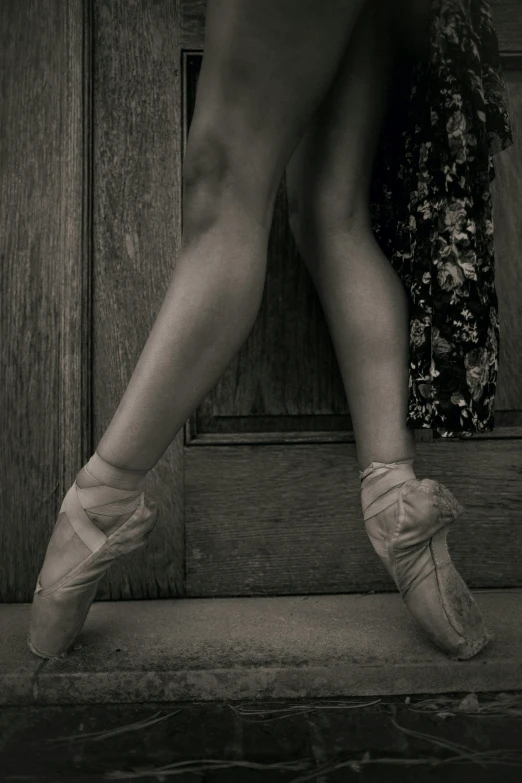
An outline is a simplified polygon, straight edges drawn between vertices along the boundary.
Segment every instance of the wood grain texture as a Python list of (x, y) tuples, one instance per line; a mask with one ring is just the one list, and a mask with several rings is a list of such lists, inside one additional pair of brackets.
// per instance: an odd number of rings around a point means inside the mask
[[(185, 460), (186, 561), (186, 593), (187, 597), (303, 594), (392, 590), (396, 588), (367, 539), (360, 504), (358, 469), (353, 445), (249, 446), (187, 449)], [(519, 586), (522, 582), (522, 508), (521, 504), (522, 456), (519, 441), (495, 441), (419, 444), (415, 469), (418, 477), (437, 478), (454, 493), (467, 510), (452, 526), (448, 539), (454, 563), (472, 588)]]
[[(500, 48), (505, 51), (522, 50), (522, 5), (519, 0), (491, 0), (491, 6), (492, 16), (496, 27)], [(203, 48), (204, 32), (204, 24), (207, 4), (205, 0), (180, 0), (180, 46), (184, 49), (196, 49)]]
[[(94, 344), (93, 377), (94, 434), (96, 444), (116, 410), (161, 305), (175, 262), (181, 231), (181, 101), (177, 31), (177, 4), (171, 0), (144, 3), (139, 0), (95, 0), (94, 138), (94, 279), (93, 324)], [(97, 600), (171, 597), (183, 594), (183, 524), (182, 463), (183, 430), (149, 476), (144, 489), (155, 497), (160, 507), (160, 518), (150, 544), (114, 565), (103, 579)]]
[(0, 161), (0, 271), (2, 379), (0, 410), (2, 425), (0, 544), (0, 602), (26, 602), (32, 600), (36, 579), (62, 499), (90, 449), (89, 388), (89, 167), (89, 73), (90, 69), (89, 6), (77, 0), (67, 3), (51, 0), (36, 4), (5, 0), (0, 6), (0, 122), (1, 126)]
[(514, 145), (494, 158), (496, 176), (493, 185), (493, 191), (496, 267), (495, 278), (499, 304), (500, 331), (498, 388), (495, 403), (496, 409), (522, 411), (522, 317), (521, 313), (522, 291), (522, 62), (521, 70), (506, 72), (510, 114), (513, 128)]

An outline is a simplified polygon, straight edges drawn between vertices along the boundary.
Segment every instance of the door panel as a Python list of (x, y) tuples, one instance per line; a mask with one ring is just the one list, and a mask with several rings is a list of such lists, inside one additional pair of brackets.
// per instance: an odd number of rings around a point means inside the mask
[[(188, 597), (325, 593), (396, 589), (373, 549), (364, 529), (360, 507), (357, 467), (352, 444), (284, 444), (187, 448), (185, 460), (186, 559), (186, 593)], [(521, 586), (522, 577), (519, 553), (522, 549), (520, 440), (494, 440), (478, 442), (464, 441), (455, 444), (419, 443), (416, 475), (436, 476), (456, 493), (466, 511), (453, 526), (448, 537), (454, 562), (470, 585), (476, 588)]]
[[(261, 309), (248, 340), (191, 418), (187, 428), (187, 445), (230, 443), (296, 441), (353, 442), (352, 423), (339, 369), (321, 306), (310, 277), (301, 260), (289, 228), (285, 184), (283, 180), (277, 194), (268, 252), (268, 270)], [(496, 432), (474, 438), (504, 437), (522, 433), (522, 354), (519, 349), (522, 339), (522, 321), (518, 313), (522, 284), (522, 223), (520, 219), (522, 160), (520, 149), (522, 114), (522, 62), (511, 54), (504, 62), (516, 144), (495, 158), (497, 176), (493, 186), (494, 217), (496, 229), (497, 281), (501, 327), (499, 370), (495, 418)], [(196, 85), (202, 58), (201, 53), (185, 52), (182, 70), (185, 82), (185, 141), (192, 117)], [(418, 441), (432, 440), (430, 431), (417, 430)]]

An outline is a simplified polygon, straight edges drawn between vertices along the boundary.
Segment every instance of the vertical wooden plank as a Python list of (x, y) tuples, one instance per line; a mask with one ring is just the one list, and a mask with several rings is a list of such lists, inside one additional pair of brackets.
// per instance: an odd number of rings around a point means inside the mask
[[(95, 446), (110, 422), (133, 371), (166, 292), (177, 255), (181, 230), (181, 107), (177, 2), (162, 0), (153, 3), (136, 0), (95, 0), (94, 29), (94, 187), (93, 401)], [(145, 489), (157, 499), (160, 507), (159, 522), (148, 546), (115, 564), (101, 582), (97, 599), (174, 597), (183, 594), (184, 557), (183, 544), (183, 429), (150, 475)]]
[(520, 347), (522, 340), (522, 320), (520, 316), (520, 302), (522, 298), (522, 222), (520, 218), (522, 205), (522, 53), (519, 54), (517, 68), (505, 72), (514, 144), (495, 158), (495, 179), (493, 183), (493, 217), (495, 229), (496, 285), (498, 295), (500, 324), (498, 390), (495, 402), (495, 410), (518, 412), (522, 421), (522, 354)]
[(90, 449), (88, 389), (89, 383), (89, 191), (88, 128), (84, 123), (89, 97), (89, 2), (48, 0), (36, 4), (5, 0), (0, 4), (0, 173), (0, 296), (2, 384), (0, 398), (0, 418), (2, 422), (0, 544), (0, 602), (30, 602), (37, 576), (63, 496)]

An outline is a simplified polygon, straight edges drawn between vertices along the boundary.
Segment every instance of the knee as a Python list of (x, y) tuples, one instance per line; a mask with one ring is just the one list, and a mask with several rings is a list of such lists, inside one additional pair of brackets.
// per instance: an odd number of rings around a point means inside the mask
[(184, 192), (190, 197), (195, 192), (202, 189), (212, 190), (221, 191), (230, 180), (231, 166), (230, 156), (225, 142), (221, 140), (219, 133), (206, 128), (203, 132), (193, 126), (190, 130), (186, 151), (184, 157), (182, 171)]
[(256, 165), (230, 142), (223, 139), (220, 131), (205, 130), (191, 134), (189, 139), (182, 169), (183, 191), (183, 222), (184, 232), (193, 230), (198, 232), (221, 216), (226, 208), (228, 214), (239, 216), (243, 214), (257, 223), (268, 222), (270, 217), (271, 197), (262, 175), (255, 175)]
[(219, 212), (224, 195), (230, 186), (230, 177), (231, 173), (226, 148), (216, 137), (209, 133), (196, 138), (194, 134), (190, 135), (182, 166), (183, 210), (183, 221), (184, 233), (195, 231), (201, 231), (206, 224), (211, 223)]
[(289, 226), (299, 251), (305, 261), (314, 257), (316, 251), (327, 250), (329, 243), (340, 237), (353, 241), (373, 235), (369, 205), (366, 199), (358, 197), (344, 197), (330, 192), (324, 193), (319, 192), (313, 193), (287, 191), (288, 215)]

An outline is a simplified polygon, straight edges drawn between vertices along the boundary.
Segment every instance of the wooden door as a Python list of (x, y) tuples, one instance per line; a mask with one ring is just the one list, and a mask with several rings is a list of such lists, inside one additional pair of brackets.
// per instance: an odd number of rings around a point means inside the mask
[[(49, 0), (28, 14), (11, 0), (2, 6), (1, 50), (10, 67), (1, 71), (7, 88), (7, 175), (0, 178), (2, 202), (11, 206), (0, 215), (3, 282), (0, 293), (10, 340), (0, 344), (10, 372), (1, 403), (8, 445), (3, 464), (3, 486), (9, 485), (0, 522), (0, 601), (30, 601), (35, 580), (62, 497), (80, 466), (88, 459), (118, 404), (164, 296), (181, 243), (181, 167), (202, 53), (206, 3), (202, 0), (73, 0), (66, 4)], [(360, 509), (358, 471), (348, 406), (321, 306), (290, 234), (284, 180), (276, 200), (262, 308), (248, 340), (151, 474), (146, 487), (160, 502), (161, 518), (150, 546), (115, 565), (101, 583), (98, 599), (299, 594), (395, 589), (367, 540)], [(522, 586), (522, 358), (522, 318), (519, 313), (522, 290), (522, 11), (518, 0), (503, 0), (494, 6), (515, 132), (515, 146), (496, 159), (495, 203), (497, 278), (501, 320), (500, 368), (494, 433), (460, 441), (432, 441), (430, 431), (418, 431), (417, 475), (440, 478), (467, 508), (449, 537), (455, 561), (472, 588)], [(27, 93), (40, 121), (27, 123)], [(21, 57), (32, 46), (33, 57)]]

